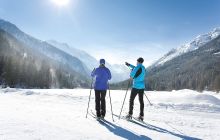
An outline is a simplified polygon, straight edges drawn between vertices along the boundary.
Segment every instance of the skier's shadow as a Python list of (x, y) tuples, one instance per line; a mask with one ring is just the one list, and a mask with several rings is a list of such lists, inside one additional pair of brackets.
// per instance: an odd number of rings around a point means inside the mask
[(184, 135), (185, 134), (178, 134), (174, 132), (172, 132), (163, 128), (158, 127), (147, 123), (145, 123), (143, 124), (132, 120), (129, 122), (135, 123), (133, 124), (137, 124), (141, 126), (150, 130), (157, 131), (157, 132), (170, 134), (174, 136), (178, 137), (184, 140), (203, 140), (198, 138), (197, 138)]
[(105, 120), (106, 121), (99, 121), (99, 123), (106, 127), (108, 130), (118, 136), (119, 136), (128, 140), (150, 140), (152, 139), (144, 135), (138, 135), (130, 131), (125, 129), (110, 122)]

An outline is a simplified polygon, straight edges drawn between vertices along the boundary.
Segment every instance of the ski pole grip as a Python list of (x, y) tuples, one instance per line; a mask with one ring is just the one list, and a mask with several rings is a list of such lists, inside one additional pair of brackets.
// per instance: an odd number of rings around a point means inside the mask
[(125, 65), (129, 66), (131, 65), (127, 62), (125, 62)]

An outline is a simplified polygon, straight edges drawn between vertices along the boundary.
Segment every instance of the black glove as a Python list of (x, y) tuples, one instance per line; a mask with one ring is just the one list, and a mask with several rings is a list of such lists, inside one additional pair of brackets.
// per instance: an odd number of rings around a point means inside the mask
[(130, 66), (130, 64), (126, 62), (125, 61), (125, 65)]

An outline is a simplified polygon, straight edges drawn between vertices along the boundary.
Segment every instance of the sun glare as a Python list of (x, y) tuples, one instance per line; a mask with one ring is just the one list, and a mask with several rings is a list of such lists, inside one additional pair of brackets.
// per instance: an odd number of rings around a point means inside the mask
[(69, 4), (70, 0), (51, 0), (55, 5), (60, 6), (60, 7), (65, 6)]

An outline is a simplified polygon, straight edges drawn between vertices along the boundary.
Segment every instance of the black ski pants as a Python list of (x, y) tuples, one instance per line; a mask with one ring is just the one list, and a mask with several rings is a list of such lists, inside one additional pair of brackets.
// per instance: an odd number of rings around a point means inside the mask
[(106, 112), (106, 103), (105, 98), (106, 94), (106, 90), (95, 90), (95, 105), (96, 103), (95, 107), (96, 109), (96, 113), (97, 117), (104, 116), (105, 116)]
[(130, 96), (129, 109), (129, 114), (132, 115), (133, 114), (133, 110), (134, 102), (136, 96), (138, 93), (140, 105), (140, 116), (144, 116), (144, 103), (143, 99), (144, 93), (144, 89), (140, 89), (132, 88)]

